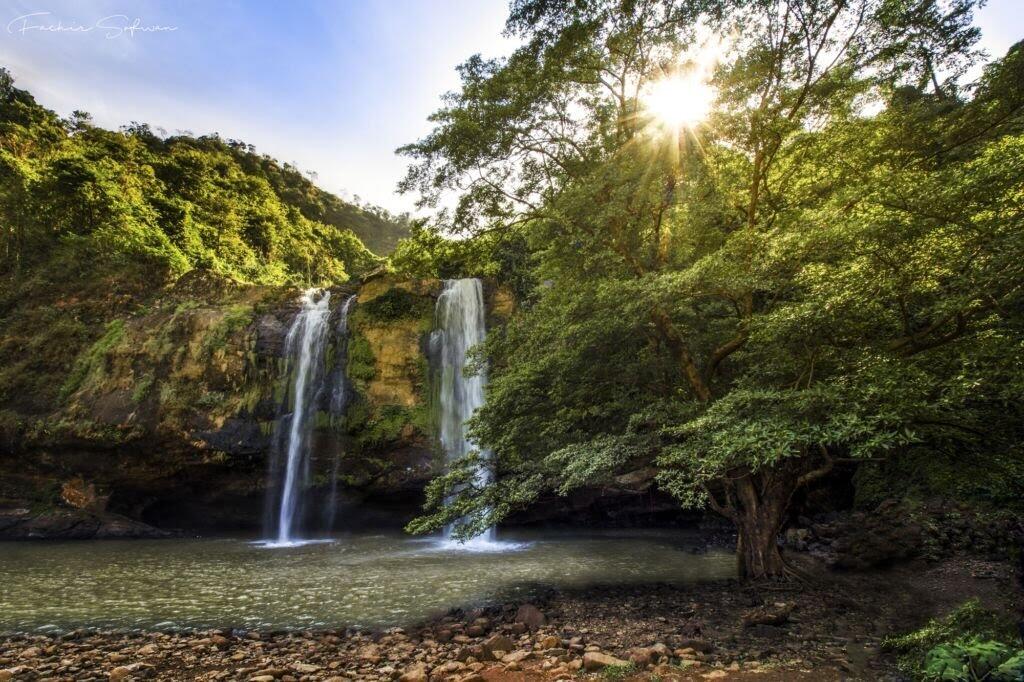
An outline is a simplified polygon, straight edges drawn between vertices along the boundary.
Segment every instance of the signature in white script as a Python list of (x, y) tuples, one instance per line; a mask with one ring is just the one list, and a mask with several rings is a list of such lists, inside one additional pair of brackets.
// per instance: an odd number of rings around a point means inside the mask
[(44, 19), (50, 16), (51, 12), (36, 12), (16, 17), (7, 24), (7, 33), (25, 35), (31, 32), (48, 33), (100, 33), (107, 39), (114, 39), (124, 36), (132, 38), (138, 33), (149, 33), (170, 32), (178, 30), (177, 26), (143, 25), (141, 19), (118, 14), (103, 17), (90, 24), (83, 24), (75, 22), (66, 23), (61, 20)]

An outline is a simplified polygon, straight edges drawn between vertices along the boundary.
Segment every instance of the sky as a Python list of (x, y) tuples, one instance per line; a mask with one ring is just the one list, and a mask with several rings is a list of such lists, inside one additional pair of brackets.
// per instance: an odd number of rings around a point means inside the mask
[[(439, 107), (441, 94), (459, 86), (455, 67), (474, 53), (501, 57), (516, 46), (502, 35), (508, 0), (292, 0), (288, 2), (249, 0), (5, 0), (0, 3), (0, 64), (11, 70), (18, 86), (33, 92), (39, 102), (65, 116), (77, 109), (90, 112), (96, 124), (113, 129), (136, 120), (173, 134), (185, 130), (197, 135), (214, 132), (255, 145), (256, 149), (314, 174), (320, 187), (351, 199), (353, 195), (396, 212), (412, 209), (416, 197), (395, 193), (408, 161), (394, 154), (396, 148), (422, 137), (431, 129), (427, 116)], [(998, 57), (1024, 35), (1024, 0), (992, 0), (976, 15), (983, 32), (982, 47)], [(59, 23), (63, 28), (84, 30), (43, 31)]]

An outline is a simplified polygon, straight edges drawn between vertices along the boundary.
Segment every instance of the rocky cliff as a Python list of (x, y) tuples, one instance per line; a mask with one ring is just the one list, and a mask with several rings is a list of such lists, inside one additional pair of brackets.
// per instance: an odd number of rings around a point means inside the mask
[[(159, 527), (196, 530), (258, 527), (261, 517), (266, 458), (288, 378), (284, 354), (286, 332), (298, 309), (297, 291), (282, 288), (242, 285), (201, 272), (193, 272), (141, 311), (108, 321), (101, 336), (78, 354), (60, 389), (59, 404), (47, 414), (4, 416), (0, 457), (0, 536), (138, 534), (134, 520)], [(343, 419), (333, 418), (325, 408), (318, 413), (313, 443), (317, 481), (325, 483), (329, 464), (340, 454), (341, 524), (404, 523), (418, 509), (422, 488), (436, 468), (426, 347), (440, 281), (399, 281), (380, 275), (361, 284), (339, 287), (331, 311), (336, 316), (347, 295), (359, 295), (349, 320), (349, 343), (330, 349), (327, 364), (339, 366), (338, 348), (345, 348), (345, 366), (354, 394)], [(496, 315), (508, 314), (509, 298), (491, 290), (488, 295)], [(94, 491), (89, 495), (63, 495), (69, 486)]]

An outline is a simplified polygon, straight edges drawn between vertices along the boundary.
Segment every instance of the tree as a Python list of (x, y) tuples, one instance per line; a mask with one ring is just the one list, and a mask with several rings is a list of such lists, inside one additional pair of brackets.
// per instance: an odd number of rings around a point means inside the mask
[[(551, 487), (562, 492), (644, 464), (657, 464), (661, 484), (689, 505), (709, 504), (737, 523), (741, 572), (752, 579), (786, 572), (775, 541), (794, 493), (827, 475), (839, 460), (879, 457), (927, 438), (926, 426), (958, 432), (962, 402), (935, 403), (965, 366), (952, 358), (999, 327), (1011, 347), (1019, 337), (1010, 314), (1022, 280), (1001, 254), (1017, 255), (1019, 174), (989, 175), (1015, 144), (1010, 136), (1021, 120), (1015, 56), (991, 70), (970, 103), (960, 97), (955, 78), (975, 57), (970, 3), (921, 0), (666, 2), (594, 3), (585, 10), (540, 0), (514, 2), (507, 28), (526, 42), (505, 62), (471, 58), (462, 68), (463, 90), (449, 95), (430, 136), (403, 150), (417, 160), (403, 184), (431, 202), (443, 190), (461, 191), (447, 228), (479, 233), (516, 230), (525, 234), (538, 257), (537, 280), (550, 282), (534, 306), (487, 344), (492, 376), (488, 402), (472, 425), (481, 443), (496, 450), (501, 477), (491, 488), (475, 489), (465, 466), (438, 480), (429, 499), (434, 513), (411, 526), (419, 531), (470, 515), (463, 529), (472, 534)], [(700, 26), (734, 39), (713, 77), (719, 98), (709, 121), (695, 129), (666, 131), (645, 115), (643, 96), (646, 86), (676, 68), (701, 35)], [(966, 248), (988, 222), (983, 249)], [(933, 214), (935, 192), (949, 202), (948, 211)], [(886, 108), (875, 118), (862, 113), (872, 100)], [(443, 503), (456, 490), (463, 491), (454, 505)], [(919, 104), (900, 105), (911, 91)]]

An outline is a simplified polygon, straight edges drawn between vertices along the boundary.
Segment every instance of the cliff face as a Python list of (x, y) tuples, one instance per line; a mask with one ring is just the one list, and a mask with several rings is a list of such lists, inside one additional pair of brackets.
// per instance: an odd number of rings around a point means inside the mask
[[(168, 293), (134, 316), (110, 320), (100, 338), (79, 354), (60, 391), (60, 404), (49, 414), (4, 419), (0, 457), (0, 537), (32, 534), (89, 535), (98, 516), (121, 515), (119, 523), (137, 520), (165, 528), (201, 529), (256, 528), (260, 525), (267, 455), (289, 379), (284, 354), (287, 331), (298, 310), (297, 290), (240, 285), (197, 272), (183, 277)], [(313, 438), (315, 482), (325, 485), (336, 455), (340, 457), (339, 525), (402, 524), (417, 511), (423, 487), (438, 463), (432, 434), (428, 364), (425, 353), (440, 281), (401, 282), (381, 277), (332, 291), (332, 322), (337, 320), (343, 300), (353, 293), (359, 296), (350, 317), (346, 358), (338, 357), (343, 345), (333, 344), (327, 353), (328, 372), (344, 364), (354, 393), (343, 418), (332, 417), (321, 405)], [(81, 504), (61, 494), (71, 483), (92, 491), (104, 504)], [(94, 532), (104, 534), (102, 522)]]

